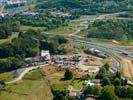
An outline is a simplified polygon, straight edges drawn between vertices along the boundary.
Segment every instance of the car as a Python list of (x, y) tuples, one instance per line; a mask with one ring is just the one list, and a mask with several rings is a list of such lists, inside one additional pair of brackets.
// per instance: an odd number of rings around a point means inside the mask
[(126, 52), (122, 52), (122, 54), (128, 56), (126, 55), (130, 55)]

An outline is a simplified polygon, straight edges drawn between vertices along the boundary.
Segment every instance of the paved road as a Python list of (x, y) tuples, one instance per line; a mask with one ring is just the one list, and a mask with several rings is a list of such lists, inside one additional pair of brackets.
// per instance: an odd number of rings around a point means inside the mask
[(112, 47), (108, 45), (97, 43), (93, 42), (89, 42), (89, 41), (83, 39), (83, 38), (71, 37), (73, 38), (68, 38), (68, 40), (75, 42), (77, 42), (87, 44), (94, 47), (99, 48), (106, 49), (107, 51), (116, 53), (121, 54), (124, 52), (128, 54), (127, 56), (133, 58), (133, 52), (129, 52), (125, 50), (114, 47)]

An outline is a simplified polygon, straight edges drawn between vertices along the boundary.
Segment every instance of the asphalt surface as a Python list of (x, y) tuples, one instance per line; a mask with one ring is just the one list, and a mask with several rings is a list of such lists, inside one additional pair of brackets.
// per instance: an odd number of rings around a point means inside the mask
[(121, 54), (126, 53), (127, 55), (125, 56), (133, 58), (133, 52), (131, 52), (121, 49), (114, 47), (112, 47), (109, 45), (102, 44), (88, 41), (83, 39), (84, 38), (71, 37), (73, 38), (68, 38), (69, 41), (82, 43), (95, 47), (101, 49), (105, 49), (109, 52), (111, 52)]

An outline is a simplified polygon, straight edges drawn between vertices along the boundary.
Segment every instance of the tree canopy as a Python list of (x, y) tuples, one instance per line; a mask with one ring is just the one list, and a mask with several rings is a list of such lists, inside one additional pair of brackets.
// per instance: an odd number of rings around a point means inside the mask
[(68, 69), (67, 68), (64, 74), (64, 79), (69, 80), (73, 78), (73, 76), (72, 72)]

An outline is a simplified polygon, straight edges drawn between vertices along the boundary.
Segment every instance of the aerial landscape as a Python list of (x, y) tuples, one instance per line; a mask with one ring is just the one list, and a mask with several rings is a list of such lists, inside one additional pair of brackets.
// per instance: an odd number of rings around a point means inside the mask
[(0, 0), (0, 100), (133, 100), (133, 0)]

